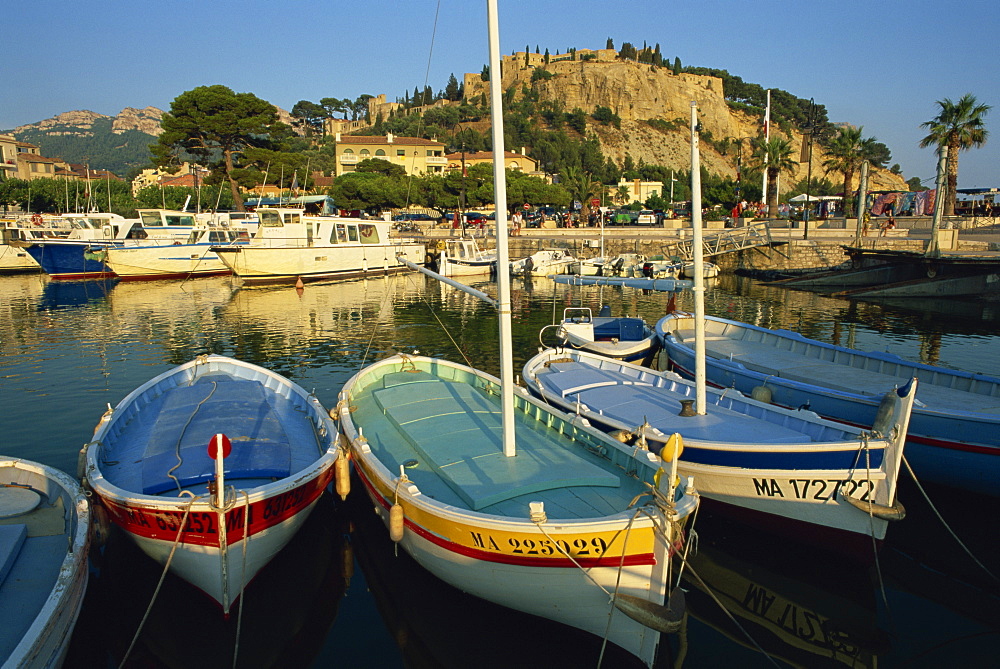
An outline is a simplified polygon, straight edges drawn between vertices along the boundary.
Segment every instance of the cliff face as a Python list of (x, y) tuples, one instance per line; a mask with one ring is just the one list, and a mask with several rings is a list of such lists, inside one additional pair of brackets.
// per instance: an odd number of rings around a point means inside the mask
[(66, 112), (45, 120), (15, 128), (13, 132), (39, 131), (52, 136), (65, 135), (92, 136), (93, 123), (100, 119), (112, 119), (112, 132), (120, 134), (130, 130), (136, 130), (154, 136), (161, 134), (160, 121), (164, 112), (154, 107), (147, 107), (141, 110), (129, 107), (124, 109), (117, 115), (113, 117), (86, 110), (81, 110)]
[[(522, 53), (504, 57), (502, 65), (502, 90), (535, 88), (541, 101), (561, 101), (566, 112), (579, 108), (591, 115), (599, 106), (609, 108), (621, 118), (621, 129), (602, 125), (588, 118), (588, 133), (593, 132), (601, 142), (602, 152), (621, 166), (628, 154), (634, 161), (687, 170), (690, 165), (690, 137), (689, 124), (692, 100), (698, 104), (698, 122), (716, 140), (756, 137), (760, 131), (760, 120), (730, 108), (724, 98), (722, 80), (716, 77), (683, 73), (674, 75), (670, 69), (621, 60), (563, 60), (544, 64)], [(700, 161), (709, 172), (736, 177), (735, 149), (723, 156), (707, 143), (701, 142)], [(872, 170), (869, 188), (906, 190), (904, 179), (885, 170)], [(839, 174), (824, 174), (822, 164), (826, 157), (818, 144), (814, 144), (812, 155), (812, 178), (827, 178), (837, 186), (842, 182)], [(476, 73), (465, 75), (465, 98), (488, 93), (488, 84)], [(789, 185), (807, 177), (809, 163), (803, 159), (793, 174), (783, 174), (780, 183), (783, 192)], [(771, 131), (791, 140), (794, 159), (800, 159), (803, 138), (801, 134), (784, 135), (774, 124)], [(649, 119), (673, 122), (675, 130), (661, 130), (648, 124)], [(553, 74), (551, 78), (530, 81), (537, 68)], [(745, 142), (743, 157), (748, 160), (749, 144)]]

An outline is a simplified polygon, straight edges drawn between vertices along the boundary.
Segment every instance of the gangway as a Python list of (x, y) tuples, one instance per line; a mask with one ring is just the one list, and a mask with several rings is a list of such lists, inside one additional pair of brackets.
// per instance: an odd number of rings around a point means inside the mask
[[(728, 229), (721, 232), (703, 235), (702, 239), (703, 253), (704, 257), (715, 256), (740, 250), (773, 245), (767, 221)], [(692, 260), (694, 242), (690, 239), (681, 239), (666, 246), (665, 250), (669, 256), (676, 256), (684, 260)]]

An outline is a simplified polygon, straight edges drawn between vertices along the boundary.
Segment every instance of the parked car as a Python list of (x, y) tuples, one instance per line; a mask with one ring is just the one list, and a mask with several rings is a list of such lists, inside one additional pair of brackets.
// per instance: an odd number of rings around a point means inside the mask
[(655, 213), (651, 210), (643, 210), (638, 212), (635, 222), (636, 225), (645, 226), (652, 226), (657, 224), (657, 218)]
[(400, 213), (393, 217), (394, 221), (430, 222), (437, 220), (425, 213)]

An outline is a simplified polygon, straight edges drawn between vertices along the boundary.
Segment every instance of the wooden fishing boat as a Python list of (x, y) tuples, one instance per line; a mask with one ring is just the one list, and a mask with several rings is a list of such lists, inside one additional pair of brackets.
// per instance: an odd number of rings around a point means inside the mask
[(496, 264), (496, 250), (480, 250), (475, 238), (469, 237), (464, 238), (446, 239), (438, 261), (439, 265), (438, 272), (444, 276), (470, 276), (490, 274)]
[(67, 474), (44, 465), (26, 460), (1, 456), (0, 461), (0, 663), (4, 667), (57, 667), (62, 665), (81, 608), (88, 581), (88, 553), (90, 542), (91, 519), (89, 505), (80, 485)]
[(103, 416), (92, 440), (80, 454), (85, 458), (84, 477), (112, 521), (128, 533), (145, 553), (214, 598), (227, 614), (245, 586), (294, 535), (332, 479), (337, 452), (335, 428), (317, 398), (275, 372), (239, 360), (211, 355), (201, 356), (156, 377), (139, 387)]
[[(426, 357), (396, 355), (364, 368), (347, 382), (338, 401), (337, 415), (359, 478), (394, 540), (424, 568), (455, 587), (489, 601), (571, 625), (607, 639), (652, 665), (661, 634), (680, 627), (680, 591), (675, 590), (670, 556), (681, 546), (684, 524), (697, 506), (697, 498), (675, 470), (650, 454), (633, 455), (632, 450), (515, 389), (512, 361), (510, 275), (499, 271), (497, 305), (501, 355), (501, 380), (468, 366)], [(504, 155), (499, 77), (490, 82), (494, 152)], [(498, 230), (506, 230), (507, 207), (503, 161), (493, 161)], [(488, 0), (491, 70), (500, 70), (496, 0)], [(497, 238), (498, 268), (508, 266), (506, 234)]]
[(685, 449), (680, 458), (679, 471), (698, 480), (699, 492), (707, 499), (726, 504), (811, 533), (826, 543), (839, 543), (848, 551), (871, 549), (871, 538), (884, 539), (888, 520), (901, 516), (896, 499), (897, 480), (915, 383), (881, 397), (879, 415), (869, 432), (823, 419), (810, 411), (786, 409), (756, 401), (730, 389), (709, 391), (704, 415), (692, 411), (696, 390), (695, 385), (670, 372), (662, 372), (572, 349), (548, 349), (531, 358), (524, 366), (523, 379), (530, 391), (550, 404), (654, 452), (675, 433), (683, 436)]
[(662, 462), (649, 452), (634, 458), (632, 449), (519, 392), (515, 399), (517, 455), (505, 455), (501, 435), (500, 382), (495, 377), (462, 365), (424, 357), (394, 356), (364, 369), (345, 384), (338, 410), (340, 425), (350, 445), (356, 472), (393, 537), (417, 562), (443, 580), (464, 591), (505, 606), (562, 622), (603, 637), (612, 615), (609, 640), (650, 662), (660, 635), (612, 608), (608, 602), (648, 602), (661, 608), (670, 590), (670, 557), (680, 545), (684, 523), (697, 501), (684, 487), (669, 487), (670, 475), (664, 474), (654, 483)]
[(588, 307), (569, 307), (565, 309), (561, 322), (546, 326), (539, 332), (539, 339), (543, 344), (542, 340), (546, 330), (555, 329), (556, 335), (563, 344), (610, 358), (649, 365), (659, 348), (658, 338), (655, 332), (641, 317), (612, 316), (609, 305), (604, 305), (597, 316), (593, 315), (592, 310)]
[[(989, 495), (1000, 495), (1000, 378), (911, 362), (888, 353), (862, 351), (816, 341), (787, 330), (772, 330), (722, 318), (706, 316), (706, 379), (713, 384), (755, 394), (778, 406), (795, 407), (806, 405), (821, 416), (857, 426), (870, 426), (875, 419), (882, 395), (893, 387), (905, 384), (909, 378), (919, 378), (920, 386), (908, 433), (907, 458), (920, 479)], [(693, 375), (693, 316), (676, 312), (663, 318), (656, 326), (671, 368), (686, 376)]]
[(391, 238), (391, 222), (378, 220), (304, 214), (302, 208), (258, 207), (259, 229), (248, 244), (211, 246), (211, 250), (246, 284), (305, 282), (386, 274), (404, 271), (407, 267), (400, 261), (401, 257), (416, 263), (424, 263), (426, 250), (425, 244), (410, 240)]

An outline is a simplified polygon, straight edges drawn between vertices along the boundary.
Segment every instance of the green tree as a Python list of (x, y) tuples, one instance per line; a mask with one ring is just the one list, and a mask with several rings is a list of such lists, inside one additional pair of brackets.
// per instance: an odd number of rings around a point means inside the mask
[(761, 169), (766, 169), (768, 182), (766, 198), (768, 218), (776, 218), (778, 213), (778, 178), (781, 172), (791, 172), (797, 164), (792, 160), (793, 149), (789, 140), (775, 136), (766, 141), (763, 137), (757, 138), (752, 142), (753, 152), (751, 159), (751, 164)]
[(603, 184), (593, 178), (591, 174), (574, 166), (567, 166), (562, 173), (562, 184), (572, 199), (580, 202), (582, 207), (580, 213), (585, 221), (589, 216), (590, 210), (589, 202), (592, 197), (601, 195), (604, 190)]
[(911, 192), (915, 192), (925, 190), (923, 186), (919, 177), (915, 176), (907, 180), (906, 183), (908, 187)]
[(288, 127), (279, 122), (276, 107), (250, 93), (236, 93), (222, 84), (199, 87), (183, 93), (172, 102), (170, 112), (164, 114), (161, 124), (163, 131), (156, 144), (150, 146), (156, 165), (166, 167), (178, 165), (182, 152), (194, 156), (202, 165), (216, 161), (229, 184), (234, 203), (239, 211), (245, 211), (238, 181), (233, 174), (237, 168), (237, 155), (252, 147), (268, 147), (286, 135)]
[(290, 113), (294, 120), (293, 124), (306, 130), (307, 135), (322, 134), (323, 128), (323, 122), (327, 116), (326, 110), (322, 105), (305, 100), (300, 100), (293, 107)]
[(462, 90), (453, 72), (450, 76), (445, 88), (444, 93), (445, 98), (450, 101), (459, 101), (462, 97)]
[(842, 192), (845, 204), (845, 212), (849, 214), (853, 211), (854, 204), (853, 191), (853, 176), (860, 168), (861, 164), (871, 156), (872, 148), (875, 143), (874, 138), (862, 138), (863, 127), (854, 128), (850, 127), (842, 127), (827, 147), (826, 151), (827, 159), (822, 163), (826, 173), (837, 172), (843, 176), (843, 187)]
[(992, 107), (978, 102), (970, 92), (956, 102), (946, 98), (937, 102), (940, 108), (939, 114), (929, 121), (922, 123), (920, 127), (928, 129), (928, 134), (920, 142), (920, 147), (934, 146), (947, 148), (947, 186), (945, 196), (945, 215), (954, 215), (957, 181), (959, 151), (982, 147), (986, 143), (988, 135), (983, 118)]

